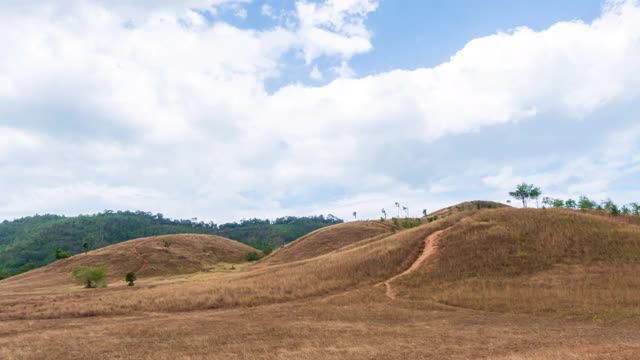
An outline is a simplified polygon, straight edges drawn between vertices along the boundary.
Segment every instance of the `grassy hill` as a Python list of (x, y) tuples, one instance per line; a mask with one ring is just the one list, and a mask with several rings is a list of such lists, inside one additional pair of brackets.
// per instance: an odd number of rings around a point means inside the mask
[(446, 230), (439, 240), (437, 254), (428, 266), (422, 268), (418, 274), (403, 280), (407, 296), (417, 299), (429, 299), (455, 306), (494, 311), (596, 317), (640, 317), (640, 309), (637, 305), (637, 299), (640, 294), (640, 280), (636, 275), (640, 269), (640, 226), (629, 224), (633, 219), (605, 216), (601, 213), (592, 213), (562, 209), (500, 209), (492, 211), (482, 211), (467, 215), (459, 214), (455, 216), (457, 223)]
[(118, 212), (106, 211), (100, 214), (74, 217), (65, 217), (54, 215), (39, 215), (0, 223), (0, 278), (6, 277), (48, 264), (55, 260), (54, 253), (57, 248), (75, 254), (82, 253), (85, 241), (91, 250), (137, 238), (170, 234), (196, 233), (223, 236), (261, 249), (272, 248), (294, 240), (308, 233), (325, 226), (343, 222), (333, 216), (295, 217), (283, 217), (273, 221), (254, 219), (244, 220), (238, 223), (219, 224), (199, 222), (195, 219), (189, 220), (174, 220), (166, 218), (161, 214), (154, 214), (143, 212)]
[(279, 249), (264, 260), (264, 263), (273, 264), (292, 262), (311, 258), (326, 254), (362, 240), (390, 234), (391, 228), (389, 224), (376, 221), (358, 221), (335, 225), (317, 230)]
[(260, 251), (236, 241), (212, 235), (190, 234), (179, 234), (144, 238), (131, 240), (67, 258), (58, 260), (51, 264), (4, 280), (3, 284), (9, 287), (14, 291), (33, 291), (43, 288), (69, 289), (75, 287), (74, 279), (70, 275), (73, 268), (78, 265), (96, 267), (102, 267), (106, 268), (109, 283), (124, 285), (125, 274), (131, 271), (135, 273), (139, 281), (153, 277), (186, 274), (202, 271), (215, 270), (217, 265), (232, 264), (238, 264), (246, 261), (246, 254), (251, 251)]
[[(255, 263), (222, 269), (210, 264), (193, 266), (197, 273), (151, 277), (133, 287), (111, 285), (105, 289), (84, 289), (80, 286), (40, 278), (59, 265), (61, 275), (68, 271), (63, 262), (0, 282), (0, 324), (0, 342), (9, 356), (30, 349), (35, 352), (45, 344), (59, 344), (65, 348), (53, 347), (53, 356), (72, 353), (78, 356), (166, 358), (187, 353), (196, 358), (328, 358), (429, 358), (425, 354), (448, 358), (547, 359), (576, 358), (633, 358), (640, 350), (640, 279), (640, 229), (635, 218), (606, 216), (602, 213), (560, 209), (474, 208), (442, 213), (443, 217), (406, 229), (387, 221), (360, 221), (326, 227), (308, 234)], [(162, 274), (164, 253), (157, 238), (124, 243), (104, 249), (133, 255), (136, 242), (144, 245), (159, 266), (152, 274)], [(88, 348), (82, 346), (85, 333), (111, 334), (108, 341)], [(52, 329), (44, 340), (24, 334), (35, 321)], [(203, 250), (195, 245), (193, 255), (174, 257), (167, 267), (171, 274)], [(135, 333), (137, 346), (122, 352), (109, 344), (125, 340)], [(227, 341), (230, 335), (241, 340), (237, 344)], [(296, 352), (281, 353), (283, 345)], [(309, 344), (310, 336), (319, 342)], [(53, 330), (65, 328), (60, 335)], [(136, 265), (132, 261), (122, 268)]]

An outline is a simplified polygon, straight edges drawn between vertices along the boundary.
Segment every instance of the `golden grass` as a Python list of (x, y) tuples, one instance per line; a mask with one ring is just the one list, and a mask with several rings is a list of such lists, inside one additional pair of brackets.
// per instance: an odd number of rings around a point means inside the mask
[[(125, 314), (149, 311), (162, 311), (169, 312), (242, 306), (253, 306), (325, 295), (357, 287), (368, 286), (378, 283), (409, 267), (419, 254), (424, 237), (438, 227), (427, 226), (391, 235), (372, 242), (364, 240), (362, 246), (350, 246), (341, 251), (336, 251), (310, 259), (284, 264), (268, 266), (253, 266), (222, 276), (215, 274), (192, 281), (158, 286), (88, 290), (69, 294), (52, 294), (25, 298), (7, 295), (0, 299), (0, 305), (4, 310), (0, 315), (0, 319), (29, 319), (67, 317), (80, 317), (113, 314)], [(57, 302), (57, 306), (50, 305)]]
[[(55, 359), (78, 358), (107, 359), (426, 359), (635, 359), (640, 352), (640, 305), (639, 255), (640, 227), (601, 216), (565, 210), (499, 209), (464, 211), (420, 227), (391, 233), (383, 222), (355, 222), (318, 231), (254, 264), (217, 263), (207, 272), (141, 279), (134, 288), (121, 286), (89, 291), (73, 285), (38, 288), (31, 292), (17, 291), (12, 282), (0, 282), (0, 359)], [(395, 301), (386, 297), (384, 287), (375, 286), (409, 268), (421, 253), (426, 236), (443, 229), (437, 251), (423, 267), (394, 281), (393, 285), (399, 292)]]
[(143, 314), (137, 316), (0, 322), (0, 359), (191, 359), (319, 359), (323, 360), (354, 359), (560, 359), (563, 355), (568, 359), (633, 359), (640, 349), (640, 333), (637, 324), (619, 323), (614, 326), (598, 322), (571, 321), (561, 322), (541, 318), (449, 310), (437, 310), (420, 303), (405, 301), (389, 301), (373, 287), (337, 296), (251, 308), (183, 313)]
[[(245, 261), (246, 253), (255, 249), (236, 241), (212, 235), (180, 234), (144, 238), (132, 240), (57, 261), (47, 266), (22, 274), (12, 277), (0, 282), (0, 293), (7, 290), (32, 292), (42, 289), (47, 292), (53, 287), (67, 291), (76, 289), (74, 279), (70, 276), (73, 267), (78, 265), (91, 266), (103, 266), (107, 268), (109, 282), (111, 286), (118, 284), (123, 286), (125, 274), (130, 271), (134, 272), (139, 280), (152, 277), (192, 273), (214, 268), (218, 263), (240, 263)], [(170, 246), (165, 248), (165, 242), (169, 242)]]
[(272, 253), (263, 263), (270, 264), (279, 264), (297, 261), (311, 258), (326, 254), (348, 245), (356, 243), (362, 240), (374, 237), (381, 235), (390, 234), (391, 230), (390, 225), (384, 222), (376, 221), (357, 221), (326, 227), (315, 231), (293, 242), (286, 245)]
[(429, 293), (428, 298), (451, 305), (498, 312), (523, 312), (543, 315), (574, 316), (602, 319), (640, 317), (640, 307), (636, 301), (640, 296), (640, 280), (636, 275), (640, 269), (640, 227), (622, 224), (617, 221), (575, 211), (557, 209), (539, 210), (498, 209), (493, 211), (477, 212), (442, 234), (437, 255), (429, 267), (422, 268), (418, 274), (401, 281), (406, 286), (405, 293), (415, 298), (424, 298), (422, 294)]

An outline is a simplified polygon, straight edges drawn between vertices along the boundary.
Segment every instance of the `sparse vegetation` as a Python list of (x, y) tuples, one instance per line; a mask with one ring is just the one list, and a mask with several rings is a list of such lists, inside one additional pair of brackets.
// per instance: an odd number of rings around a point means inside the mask
[(107, 286), (107, 273), (106, 268), (102, 267), (75, 266), (73, 269), (72, 274), (77, 283), (86, 287), (84, 288), (103, 288)]
[(406, 219), (402, 221), (401, 226), (404, 229), (408, 229), (422, 225), (422, 221), (419, 219)]

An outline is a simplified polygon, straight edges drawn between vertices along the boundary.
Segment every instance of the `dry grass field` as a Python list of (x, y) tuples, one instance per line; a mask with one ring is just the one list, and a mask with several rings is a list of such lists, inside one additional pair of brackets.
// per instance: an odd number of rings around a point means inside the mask
[[(106, 289), (84, 289), (71, 281), (67, 260), (0, 282), (0, 359), (493, 359), (640, 359), (640, 226), (628, 221), (575, 211), (498, 208), (454, 212), (448, 217), (407, 230), (394, 231), (386, 221), (353, 222), (318, 230), (278, 250), (255, 264), (243, 262), (249, 248), (221, 238), (216, 243), (217, 250), (204, 245), (172, 245), (168, 250), (181, 254), (165, 264), (161, 254), (148, 256), (135, 287), (127, 287), (117, 275)], [(157, 237), (133, 241), (75, 257), (108, 263), (113, 274), (128, 272), (135, 261), (120, 258), (132, 253), (147, 254), (166, 251)]]

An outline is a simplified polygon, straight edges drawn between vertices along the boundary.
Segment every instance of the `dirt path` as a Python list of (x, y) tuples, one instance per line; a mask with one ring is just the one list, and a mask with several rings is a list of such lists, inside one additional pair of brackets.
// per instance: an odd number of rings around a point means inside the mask
[(429, 257), (435, 253), (436, 249), (436, 244), (440, 236), (446, 229), (435, 232), (429, 235), (425, 240), (425, 245), (422, 253), (419, 257), (408, 269), (401, 273), (389, 279), (380, 285), (384, 284), (386, 290), (385, 292), (386, 296), (393, 300), (397, 298), (397, 292), (391, 287), (391, 282), (401, 277), (411, 273), (415, 271), (423, 265)]

